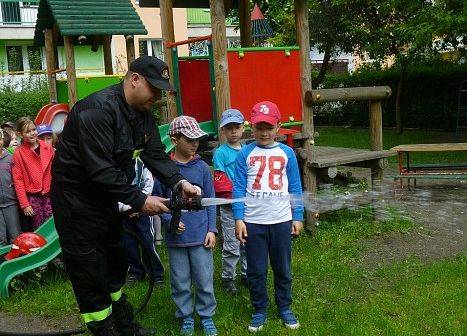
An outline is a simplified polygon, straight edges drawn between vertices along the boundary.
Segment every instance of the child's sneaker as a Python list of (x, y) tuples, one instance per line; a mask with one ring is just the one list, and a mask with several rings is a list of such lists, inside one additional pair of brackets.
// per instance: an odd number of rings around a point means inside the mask
[(194, 334), (194, 318), (192, 317), (187, 317), (183, 319), (182, 324), (180, 331), (180, 334), (186, 336), (190, 336)]
[(253, 313), (252, 316), (250, 323), (248, 327), (248, 331), (252, 332), (256, 332), (262, 330), (264, 325), (266, 321), (266, 317), (267, 317), (265, 313)]
[(298, 329), (300, 325), (297, 319), (293, 313), (290, 309), (288, 309), (280, 312), (280, 316), (286, 327), (286, 328), (293, 329)]
[(204, 318), (202, 319), (201, 320), (201, 325), (203, 329), (204, 333), (205, 336), (214, 336), (218, 335), (218, 333), (217, 329), (214, 324), (214, 322), (212, 318)]

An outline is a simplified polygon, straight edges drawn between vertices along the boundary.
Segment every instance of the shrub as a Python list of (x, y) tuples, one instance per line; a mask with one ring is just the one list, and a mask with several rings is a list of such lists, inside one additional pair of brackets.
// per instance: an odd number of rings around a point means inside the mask
[[(467, 79), (467, 64), (456, 65), (441, 63), (430, 65), (420, 65), (409, 67), (402, 97), (401, 107), (404, 127), (439, 129), (451, 130), (455, 128), (457, 113), (459, 88), (462, 81)], [(392, 91), (391, 97), (383, 103), (383, 125), (389, 127), (395, 126), (395, 100), (400, 73), (397, 66), (384, 70), (377, 70), (364, 68), (352, 74), (338, 75), (327, 75), (323, 87), (328, 88), (364, 86), (390, 86)], [(369, 122), (367, 102), (342, 102), (340, 103), (327, 104), (316, 108), (316, 124), (326, 124), (344, 126), (368, 126)], [(467, 95), (464, 101), (467, 106)]]
[(34, 119), (40, 109), (49, 102), (49, 97), (46, 80), (42, 77), (36, 76), (32, 76), (19, 82), (15, 83), (8, 79), (9, 78), (5, 76), (0, 78), (0, 121), (16, 121), (19, 117), (28, 116)]

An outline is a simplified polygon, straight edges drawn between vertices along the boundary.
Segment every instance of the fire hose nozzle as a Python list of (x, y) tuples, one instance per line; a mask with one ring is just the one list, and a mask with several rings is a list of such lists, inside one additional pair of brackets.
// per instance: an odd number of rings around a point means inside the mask
[(196, 196), (188, 198), (183, 198), (181, 194), (181, 190), (177, 190), (172, 193), (172, 197), (168, 200), (163, 203), (170, 209), (172, 213), (172, 218), (169, 227), (169, 233), (176, 233), (180, 222), (181, 216), (181, 210), (196, 211), (204, 209), (201, 203), (201, 196)]

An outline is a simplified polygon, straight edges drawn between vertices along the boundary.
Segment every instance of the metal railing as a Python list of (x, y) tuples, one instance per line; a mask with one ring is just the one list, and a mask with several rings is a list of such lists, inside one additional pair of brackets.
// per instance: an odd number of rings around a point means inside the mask
[(30, 1), (26, 2), (25, 1), (9, 0), (0, 0), (0, 27), (5, 26), (35, 26), (36, 22), (39, 2), (39, 0)]

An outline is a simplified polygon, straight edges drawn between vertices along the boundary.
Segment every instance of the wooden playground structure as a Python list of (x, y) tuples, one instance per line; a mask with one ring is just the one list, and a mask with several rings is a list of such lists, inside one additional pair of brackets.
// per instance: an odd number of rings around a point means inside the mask
[[(379, 87), (312, 90), (311, 81), (311, 63), (309, 57), (310, 44), (309, 39), (309, 26), (307, 2), (303, 0), (295, 0), (295, 19), (298, 47), (298, 64), (299, 87), (298, 97), (302, 124), (301, 131), (287, 136), (292, 136), (303, 165), (303, 183), (306, 190), (315, 193), (317, 185), (317, 174), (324, 170), (341, 165), (371, 168), (372, 186), (378, 186), (383, 177), (383, 159), (394, 154), (390, 151), (383, 151), (382, 124), (382, 100), (389, 98), (391, 94), (390, 87)], [(159, 7), (161, 17), (163, 40), (166, 47), (165, 52), (166, 61), (171, 68), (171, 73), (174, 73), (174, 66), (172, 48), (174, 44), (173, 7), (190, 8), (210, 8), (211, 18), (214, 78), (214, 85), (212, 89), (216, 105), (217, 117), (226, 109), (231, 107), (231, 81), (232, 76), (229, 72), (229, 61), (226, 34), (226, 13), (233, 8), (237, 8), (239, 13), (239, 24), (242, 48), (249, 48), (252, 44), (251, 33), (250, 8), (248, 0), (140, 0), (139, 4), (143, 7)], [(314, 143), (313, 105), (326, 102), (352, 100), (369, 100), (370, 126), (370, 150), (358, 150), (345, 148), (317, 147)], [(177, 116), (177, 105), (175, 96), (169, 96), (167, 103), (170, 119)], [(312, 213), (307, 213), (307, 222), (312, 223), (315, 219)], [(241, 111), (248, 115), (249, 111)], [(177, 76), (171, 76), (172, 81)], [(266, 95), (263, 99), (269, 99)]]
[[(298, 46), (277, 48), (252, 48), (250, 9), (249, 0), (139, 0), (140, 7), (160, 7), (165, 59), (170, 69), (172, 84), (179, 89), (178, 94), (167, 94), (168, 122), (181, 113), (200, 117), (200, 111), (192, 110), (193, 99), (199, 99), (200, 95), (205, 97), (201, 105), (207, 113), (207, 121), (199, 120), (212, 133), (217, 133), (217, 121), (224, 110), (231, 107), (240, 107), (247, 119), (254, 102), (266, 99), (276, 102), (284, 115), (282, 121), (285, 126), (282, 137), (295, 147), (303, 166), (303, 182), (305, 190), (315, 193), (317, 185), (317, 176), (327, 174), (331, 177), (337, 166), (357, 166), (371, 169), (372, 185), (377, 186), (383, 177), (384, 159), (395, 153), (383, 150), (382, 125), (382, 101), (391, 96), (390, 87), (370, 87), (312, 90), (308, 17), (308, 8), (305, 0), (295, 0), (295, 18)], [(42, 113), (43, 120), (51, 120), (58, 112), (67, 113), (66, 104), (60, 104), (61, 109), (53, 106), (59, 96), (64, 103), (63, 93), (66, 88), (68, 106), (72, 106), (78, 99), (92, 92), (119, 81), (122, 76), (113, 76), (110, 43), (113, 35), (126, 35), (128, 62), (134, 60), (135, 50), (133, 35), (147, 33), (141, 21), (129, 1), (115, 0), (109, 2), (87, 1), (42, 0), (40, 4), (36, 32), (36, 41), (43, 39), (46, 47), (47, 65), (51, 103)], [(313, 120), (313, 106), (321, 103), (353, 100), (364, 100), (369, 102), (370, 125), (370, 148), (366, 150), (315, 146), (315, 136)], [(208, 41), (210, 53), (208, 57), (178, 57), (177, 46), (195, 41), (174, 41), (173, 7), (189, 8), (210, 8), (212, 35), (200, 38)], [(72, 45), (85, 43), (95, 50), (102, 44), (104, 52), (105, 75), (94, 78), (77, 78)], [(226, 36), (226, 15), (233, 8), (238, 9), (241, 40), (241, 49), (227, 49)], [(62, 40), (65, 48), (66, 69), (56, 69), (56, 47)], [(191, 90), (193, 78), (202, 80), (203, 91)], [(55, 75), (66, 70), (67, 82), (56, 81)], [(267, 75), (268, 81), (261, 84), (258, 80), (258, 73)], [(307, 221), (314, 222), (314, 214), (307, 214)], [(160, 129), (162, 136), (166, 125), (161, 125)]]

